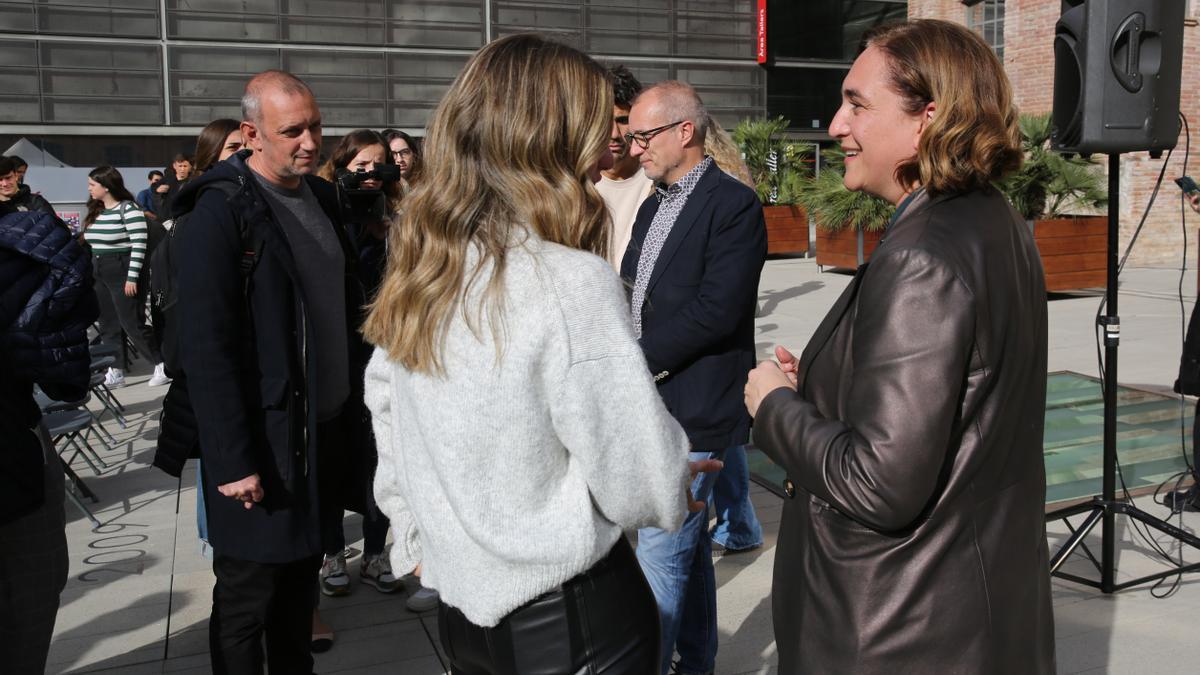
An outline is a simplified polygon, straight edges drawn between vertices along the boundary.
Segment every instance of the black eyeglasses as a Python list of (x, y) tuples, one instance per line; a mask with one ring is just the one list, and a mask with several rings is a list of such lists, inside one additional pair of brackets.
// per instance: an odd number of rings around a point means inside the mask
[(407, 148), (401, 150), (391, 151), (392, 156), (398, 158), (404, 158), (411, 157), (413, 154), (412, 150)]
[(638, 146), (643, 149), (647, 149), (650, 142), (654, 137), (667, 130), (685, 122), (687, 120), (680, 120), (675, 122), (641, 132), (632, 132), (624, 134), (624, 138), (628, 144), (636, 142)]

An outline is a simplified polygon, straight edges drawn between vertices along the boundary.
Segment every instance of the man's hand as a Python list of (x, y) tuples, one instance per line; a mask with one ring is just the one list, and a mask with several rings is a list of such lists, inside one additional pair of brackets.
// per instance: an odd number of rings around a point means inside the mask
[(754, 369), (749, 372), (748, 380), (744, 390), (744, 400), (748, 413), (754, 418), (763, 399), (775, 390), (783, 388), (795, 389), (796, 385), (794, 373), (785, 373), (778, 362), (763, 361)]
[(164, 182), (160, 182), (154, 189), (155, 192), (159, 194), (164, 194), (169, 191), (170, 185)]
[(137, 294), (137, 283), (127, 281), (124, 286), (124, 294), (128, 297), (135, 297)]
[(689, 466), (690, 476), (688, 485), (685, 489), (685, 496), (687, 505), (689, 512), (700, 512), (708, 506), (706, 500), (696, 500), (694, 495), (690, 491), (690, 485), (695, 479), (698, 473), (711, 473), (719, 471), (723, 466), (723, 461), (712, 459), (707, 460), (689, 461)]
[(1200, 192), (1194, 192), (1187, 195), (1186, 196), (1189, 204), (1196, 212), (1200, 213)]
[(251, 509), (254, 503), (261, 502), (264, 494), (260, 481), (259, 475), (255, 473), (238, 481), (217, 486), (219, 492), (225, 496), (243, 502), (244, 508)]

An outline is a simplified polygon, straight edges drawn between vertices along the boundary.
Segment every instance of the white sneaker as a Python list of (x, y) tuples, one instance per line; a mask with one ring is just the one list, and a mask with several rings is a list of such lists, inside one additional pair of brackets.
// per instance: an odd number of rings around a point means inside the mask
[(105, 377), (104, 384), (109, 388), (117, 388), (125, 386), (125, 377), (122, 369), (114, 368), (110, 367), (107, 372)]
[(425, 612), (437, 608), (440, 602), (440, 598), (439, 593), (435, 590), (426, 588), (421, 585), (406, 601), (406, 607), (409, 611), (416, 612)]
[(164, 365), (163, 363), (159, 363), (155, 367), (154, 373), (148, 381), (148, 386), (159, 386), (171, 383), (172, 379), (166, 375)]

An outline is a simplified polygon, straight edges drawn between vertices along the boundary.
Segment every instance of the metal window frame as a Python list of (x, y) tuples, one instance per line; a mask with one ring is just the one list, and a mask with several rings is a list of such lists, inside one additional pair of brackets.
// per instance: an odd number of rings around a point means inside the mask
[[(36, 32), (37, 21), (34, 17), (35, 32), (0, 32), (0, 40), (34, 42), (35, 69), (39, 72), (37, 97), (40, 120), (21, 123), (1, 123), (0, 134), (65, 134), (174, 136), (199, 132), (199, 127), (191, 124), (179, 125), (175, 108), (189, 99), (173, 93), (172, 49), (192, 47), (226, 49), (276, 50), (281, 60), (285, 51), (364, 53), (380, 54), (384, 59), (384, 74), (380, 78), (388, 89), (382, 102), (389, 122), (395, 105), (404, 105), (392, 100), (390, 88), (402, 73), (392, 71), (393, 55), (468, 58), (477, 48), (376, 45), (351, 45), (285, 41), (195, 39), (168, 35), (171, 15), (184, 10), (168, 8), (168, 0), (155, 0), (159, 36), (135, 38)], [(96, 123), (91, 125), (45, 122), (44, 109), (47, 92), (40, 76), (47, 68), (42, 62), (42, 43), (76, 43), (110, 47), (140, 45), (156, 47), (159, 54), (162, 92), (160, 100), (162, 124), (142, 125)], [(671, 39), (671, 56), (610, 53), (591, 54), (599, 61), (664, 68), (673, 77), (679, 67), (700, 66), (745, 69), (748, 74), (760, 72), (748, 52), (746, 58), (700, 57), (675, 53), (678, 21), (688, 18), (728, 18), (701, 6), (681, 6), (669, 2), (666, 10), (653, 9), (652, 14), (666, 16), (670, 30), (661, 34)], [(509, 0), (478, 0), (481, 7), (482, 34), (485, 44), (506, 27), (496, 24), (496, 5)], [(755, 103), (751, 110), (758, 114), (767, 114), (767, 77), (750, 75), (744, 89)], [(592, 2), (582, 2), (577, 5), (583, 17), (584, 33), (589, 29), (587, 18), (592, 8)], [(380, 0), (384, 7), (383, 24), (393, 23), (390, 0)], [(746, 2), (746, 20), (753, 20), (752, 3)], [(326, 132), (334, 134), (345, 132), (341, 127), (327, 127)], [(281, 10), (277, 17), (282, 20), (286, 0), (275, 3)], [(430, 23), (434, 28), (443, 24)], [(438, 101), (428, 101), (433, 107)], [(421, 129), (406, 129), (420, 133)]]

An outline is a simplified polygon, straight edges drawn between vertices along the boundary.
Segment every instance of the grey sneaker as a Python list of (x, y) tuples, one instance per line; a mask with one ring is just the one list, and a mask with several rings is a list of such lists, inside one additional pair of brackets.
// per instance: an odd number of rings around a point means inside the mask
[(350, 579), (347, 573), (345, 559), (339, 554), (332, 557), (325, 557), (319, 575), (321, 592), (325, 595), (333, 597), (347, 595), (350, 590)]
[(425, 612), (437, 608), (440, 602), (440, 597), (437, 591), (420, 586), (406, 601), (406, 607), (409, 611), (416, 612)]
[(403, 588), (402, 582), (394, 576), (389, 562), (386, 555), (368, 556), (364, 554), (360, 564), (360, 577), (362, 581), (375, 587), (380, 593), (393, 593)]

